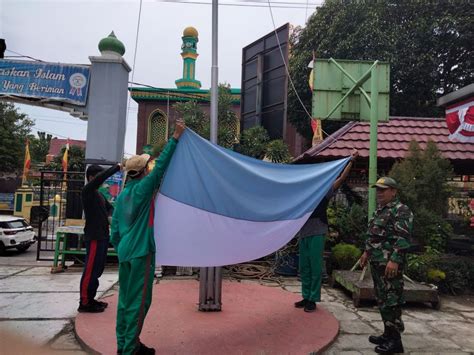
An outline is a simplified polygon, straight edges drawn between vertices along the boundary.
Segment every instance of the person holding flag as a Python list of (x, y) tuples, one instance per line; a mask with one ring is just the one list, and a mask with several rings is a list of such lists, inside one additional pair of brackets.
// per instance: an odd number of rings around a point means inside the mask
[[(99, 284), (99, 279), (104, 271), (109, 243), (109, 223), (108, 218), (111, 214), (112, 208), (110, 204), (98, 190), (103, 183), (111, 176), (120, 170), (121, 164), (116, 164), (105, 171), (100, 165), (91, 165), (87, 168), (86, 173), (87, 184), (83, 187), (82, 194), (82, 200), (85, 218), (84, 238), (86, 249), (86, 256), (84, 268), (80, 283), (80, 301), (78, 311), (93, 313), (103, 312), (107, 306), (107, 302), (97, 301), (95, 298)], [(67, 169), (67, 148), (64, 154)]]
[(340, 187), (347, 177), (357, 156), (359, 155), (358, 151), (354, 149), (351, 155), (351, 159), (339, 177), (338, 177), (329, 191), (300, 230), (297, 235), (299, 239), (299, 267), (302, 285), (302, 297), (304, 298), (293, 305), (297, 308), (303, 308), (305, 312), (314, 312), (316, 309), (316, 302), (320, 302), (321, 293), (323, 258), (325, 239), (328, 229), (327, 207), (330, 199), (334, 194), (336, 190)]
[(181, 121), (177, 121), (174, 134), (161, 153), (154, 166), (153, 170), (149, 171), (148, 166), (151, 157), (147, 154), (137, 155), (128, 159), (125, 165), (125, 169), (130, 180), (126, 184), (124, 189), (118, 197), (115, 205), (115, 209), (112, 219), (111, 242), (117, 251), (119, 260), (119, 284), (120, 284), (116, 326), (117, 346), (117, 352), (121, 354), (154, 354), (155, 350), (142, 344), (139, 338), (145, 317), (151, 304), (153, 279), (155, 268), (155, 242), (153, 234), (154, 230), (154, 198), (173, 155), (180, 137), (185, 130), (185, 124)]

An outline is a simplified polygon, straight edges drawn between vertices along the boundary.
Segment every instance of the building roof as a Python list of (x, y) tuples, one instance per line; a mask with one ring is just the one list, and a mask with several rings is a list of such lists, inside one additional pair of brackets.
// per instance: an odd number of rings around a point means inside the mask
[[(210, 102), (210, 90), (206, 89), (187, 89), (181, 88), (179, 89), (165, 88), (135, 87), (129, 89), (132, 99), (137, 102), (148, 100), (157, 101), (165, 101), (169, 100), (174, 101), (184, 101), (195, 100), (199, 102)], [(230, 92), (233, 98), (233, 103), (240, 103), (241, 89), (239, 88), (231, 88)]]
[(60, 153), (62, 148), (69, 142), (70, 147), (71, 146), (78, 146), (85, 149), (86, 145), (86, 141), (82, 140), (67, 139), (53, 138), (52, 138), (50, 142), (50, 145), (48, 155), (56, 156)]
[[(433, 140), (444, 157), (448, 159), (461, 161), (474, 160), (474, 143), (460, 142), (453, 142), (448, 139), (449, 132), (444, 118), (393, 117), (387, 122), (378, 124), (378, 158), (398, 159), (406, 156), (411, 140), (416, 140), (423, 150), (429, 140)], [(337, 158), (349, 156), (353, 148), (358, 149), (360, 157), (369, 158), (370, 135), (369, 131), (370, 127), (370, 122), (351, 122), (346, 125), (328, 137), (320, 144), (311, 148), (295, 159), (296, 162), (313, 158)]]

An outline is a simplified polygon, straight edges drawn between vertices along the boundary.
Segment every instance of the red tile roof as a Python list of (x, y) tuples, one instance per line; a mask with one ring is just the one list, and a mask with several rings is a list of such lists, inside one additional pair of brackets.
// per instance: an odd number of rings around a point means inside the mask
[[(444, 157), (451, 160), (474, 160), (474, 143), (460, 142), (453, 142), (448, 139), (449, 132), (444, 118), (391, 117), (389, 122), (378, 124), (378, 158), (405, 158), (411, 140), (416, 140), (423, 149), (430, 138), (434, 141)], [(294, 160), (298, 161), (311, 157), (345, 157), (349, 156), (353, 148), (358, 149), (360, 157), (369, 157), (369, 141), (370, 137), (369, 130), (370, 126), (369, 122), (351, 122), (346, 125), (328, 137), (320, 144), (308, 150)]]
[(67, 143), (69, 140), (69, 145), (71, 146), (75, 145), (85, 149), (86, 145), (86, 141), (81, 140), (65, 139), (54, 138), (52, 139), (51, 140), (48, 155), (56, 156), (57, 155), (61, 152), (61, 150)]

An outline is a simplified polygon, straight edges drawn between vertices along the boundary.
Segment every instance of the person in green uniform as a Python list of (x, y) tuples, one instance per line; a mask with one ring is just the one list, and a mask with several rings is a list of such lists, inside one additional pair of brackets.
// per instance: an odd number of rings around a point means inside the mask
[(365, 250), (360, 259), (360, 264), (363, 268), (369, 263), (373, 281), (375, 295), (384, 326), (384, 333), (379, 336), (372, 335), (368, 338), (371, 343), (376, 344), (375, 352), (388, 354), (395, 353), (403, 353), (404, 349), (401, 339), (401, 334), (404, 330), (401, 307), (404, 303), (403, 294), (403, 274), (406, 263), (406, 253), (410, 247), (409, 242), (413, 224), (413, 214), (407, 206), (401, 203), (397, 196), (398, 184), (392, 177), (382, 177), (372, 187), (376, 188), (377, 194), (378, 208), (369, 222)]
[(330, 198), (334, 195), (335, 191), (339, 188), (347, 177), (352, 167), (354, 161), (358, 155), (358, 151), (354, 149), (351, 155), (351, 159), (339, 177), (337, 178), (332, 187), (297, 234), (299, 241), (299, 268), (302, 285), (302, 297), (304, 298), (293, 305), (297, 308), (304, 308), (304, 312), (314, 312), (316, 309), (316, 302), (320, 302), (321, 295), (321, 291), (325, 237), (328, 231), (328, 226), (327, 209)]
[(156, 162), (153, 170), (149, 172), (147, 168), (151, 155), (145, 154), (134, 156), (127, 160), (125, 167), (129, 179), (116, 201), (112, 221), (110, 241), (118, 253), (119, 265), (119, 298), (118, 302), (116, 331), (117, 341), (117, 352), (121, 354), (154, 354), (155, 350), (142, 344), (139, 338), (144, 320), (151, 303), (153, 281), (155, 266), (155, 243), (153, 234), (154, 206), (154, 196), (157, 191), (174, 152), (179, 139), (185, 129), (185, 124), (181, 121), (177, 121), (174, 134), (165, 147)]

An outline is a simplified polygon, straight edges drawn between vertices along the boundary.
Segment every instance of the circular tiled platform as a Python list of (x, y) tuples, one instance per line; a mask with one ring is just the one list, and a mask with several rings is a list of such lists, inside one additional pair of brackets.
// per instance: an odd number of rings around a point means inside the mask
[[(294, 308), (293, 303), (299, 300), (299, 296), (276, 287), (268, 287), (253, 283), (244, 283), (227, 281), (223, 281), (222, 298), (223, 304), (221, 312), (198, 312), (197, 307), (199, 296), (199, 282), (194, 280), (164, 280), (154, 287), (152, 304), (145, 321), (141, 336), (142, 342), (156, 349), (158, 354), (302, 354), (321, 351), (333, 342), (339, 332), (339, 324), (332, 314), (320, 307), (313, 313), (306, 313), (302, 310)], [(117, 295), (107, 298), (109, 305), (105, 312), (96, 314), (79, 313), (75, 323), (77, 337), (90, 349), (103, 354), (116, 354), (115, 326)]]

